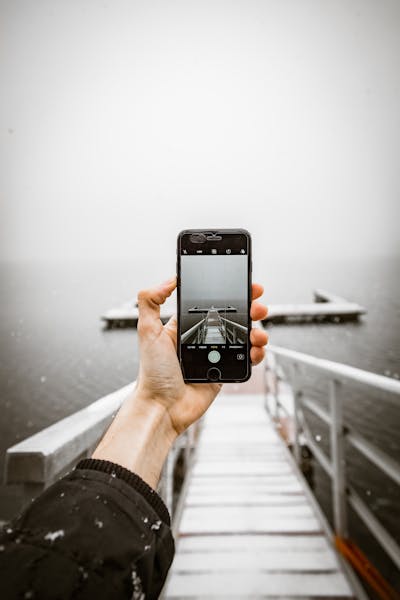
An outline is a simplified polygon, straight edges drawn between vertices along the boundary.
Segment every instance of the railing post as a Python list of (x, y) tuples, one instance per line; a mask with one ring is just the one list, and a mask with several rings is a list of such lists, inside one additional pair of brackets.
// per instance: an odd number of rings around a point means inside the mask
[(172, 518), (172, 516), (174, 485), (173, 469), (174, 467), (176, 449), (173, 445), (167, 456), (166, 463), (166, 479), (165, 498), (165, 502), (168, 509)]
[(196, 425), (194, 423), (189, 426), (185, 433), (186, 437), (185, 442), (185, 448), (184, 453), (185, 459), (185, 477), (187, 475), (192, 458), (195, 436), (195, 429)]
[(299, 367), (297, 363), (292, 363), (290, 371), (290, 381), (293, 393), (294, 413), (294, 418), (293, 422), (294, 428), (294, 445), (293, 450), (295, 459), (298, 466), (301, 466), (301, 447), (299, 438), (301, 430), (301, 425), (299, 419), (299, 412), (301, 401), (302, 395), (302, 391), (300, 388), (300, 380)]
[(279, 412), (280, 406), (280, 405), (278, 383), (276, 380), (276, 374), (274, 374), (274, 379), (275, 377), (274, 384), (274, 389), (273, 393), (274, 401), (274, 417), (277, 424), (279, 424), (280, 420), (280, 410)]
[(169, 511), (172, 517), (173, 491), (173, 469), (174, 459), (173, 454), (175, 451), (175, 447), (172, 447), (169, 452), (165, 460), (161, 471), (160, 478), (157, 491), (158, 491)]
[(300, 406), (302, 394), (302, 390), (298, 390), (294, 387), (293, 391), (294, 397), (294, 445), (293, 452), (294, 450), (294, 455), (297, 465), (301, 466), (301, 447), (299, 439), (301, 426), (299, 420), (298, 413)]
[(334, 524), (336, 536), (347, 537), (347, 520), (346, 497), (346, 481), (344, 451), (343, 405), (342, 390), (342, 384), (335, 380), (330, 380), (329, 385), (329, 395), (331, 418), (330, 435), (332, 473), (332, 497)]

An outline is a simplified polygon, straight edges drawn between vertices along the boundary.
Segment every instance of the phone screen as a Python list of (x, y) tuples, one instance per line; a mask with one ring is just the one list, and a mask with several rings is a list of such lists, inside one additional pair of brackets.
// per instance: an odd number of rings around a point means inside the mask
[(214, 236), (209, 235), (201, 242), (197, 242), (194, 234), (187, 233), (181, 236), (178, 251), (180, 255), (179, 320), (180, 358), (185, 380), (201, 380), (240, 381), (248, 378), (249, 366), (249, 299), (250, 237), (244, 233), (224, 233), (220, 231)]

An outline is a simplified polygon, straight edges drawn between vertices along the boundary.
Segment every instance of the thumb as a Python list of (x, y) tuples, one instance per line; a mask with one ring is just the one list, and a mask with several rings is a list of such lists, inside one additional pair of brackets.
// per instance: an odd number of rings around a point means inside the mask
[(158, 333), (160, 332), (163, 326), (160, 319), (160, 307), (171, 294), (176, 286), (176, 277), (174, 277), (156, 287), (139, 291), (137, 301), (138, 299), (138, 309), (139, 313), (138, 324), (138, 332), (141, 334), (151, 331)]

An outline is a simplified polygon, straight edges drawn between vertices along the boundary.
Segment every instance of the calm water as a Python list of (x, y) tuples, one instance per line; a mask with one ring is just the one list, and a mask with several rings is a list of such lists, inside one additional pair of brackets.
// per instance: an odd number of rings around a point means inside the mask
[[(140, 287), (166, 279), (173, 271), (173, 265), (166, 273), (158, 266), (137, 262), (60, 264), (3, 264), (0, 268), (1, 286), (0, 309), (0, 387), (1, 391), (0, 460), (3, 469), (5, 449), (55, 421), (75, 411), (135, 378), (138, 366), (137, 338), (135, 330), (103, 330), (99, 317), (103, 311), (132, 297)], [(322, 287), (366, 306), (368, 313), (359, 323), (268, 326), (272, 343), (335, 360), (396, 378), (400, 376), (400, 259), (335, 262), (291, 262), (263, 261), (254, 256), (255, 279), (265, 284), (265, 302), (311, 301), (313, 288)], [(346, 401), (346, 413), (359, 430), (400, 462), (400, 409), (388, 399), (352, 394)], [(348, 469), (351, 479), (377, 516), (392, 532), (396, 539), (400, 538), (399, 489), (387, 479), (382, 479), (372, 466), (353, 453)], [(360, 541), (392, 582), (397, 579), (390, 562), (376, 548), (352, 515), (351, 535)], [(318, 497), (330, 513), (329, 485), (323, 473), (315, 466), (315, 484)], [(319, 442), (326, 447), (327, 432), (320, 423), (309, 419)], [(314, 394), (319, 386), (318, 381), (309, 392)]]

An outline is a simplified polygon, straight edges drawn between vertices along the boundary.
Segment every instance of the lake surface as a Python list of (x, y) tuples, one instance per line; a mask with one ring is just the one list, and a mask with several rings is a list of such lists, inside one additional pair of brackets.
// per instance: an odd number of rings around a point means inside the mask
[[(0, 267), (1, 294), (0, 299), (0, 466), (3, 470), (6, 448), (134, 379), (138, 369), (137, 330), (104, 330), (99, 318), (102, 312), (135, 296), (140, 288), (168, 278), (175, 270), (171, 265), (149, 264), (139, 258), (135, 261), (76, 263), (2, 263)], [(265, 284), (265, 303), (298, 302), (312, 301), (312, 290), (320, 287), (366, 306), (368, 313), (359, 322), (349, 323), (270, 325), (268, 329), (272, 343), (351, 365), (395, 378), (400, 377), (400, 260), (396, 258), (322, 262), (261, 260), (254, 256), (254, 280)], [(357, 429), (400, 462), (400, 407), (389, 399), (353, 393), (345, 401), (346, 414)], [(400, 536), (399, 488), (387, 478), (382, 478), (373, 467), (354, 452), (348, 466), (349, 475), (362, 496), (377, 516), (389, 529), (398, 541)], [(389, 561), (376, 547), (355, 516), (351, 515), (350, 536), (358, 540), (392, 583), (396, 582), (396, 573)], [(330, 514), (330, 486), (320, 468), (314, 465), (314, 480), (317, 496)], [(320, 422), (310, 419), (317, 441), (326, 449), (328, 441), (327, 431)], [(316, 381), (310, 393), (315, 394), (321, 386)]]

